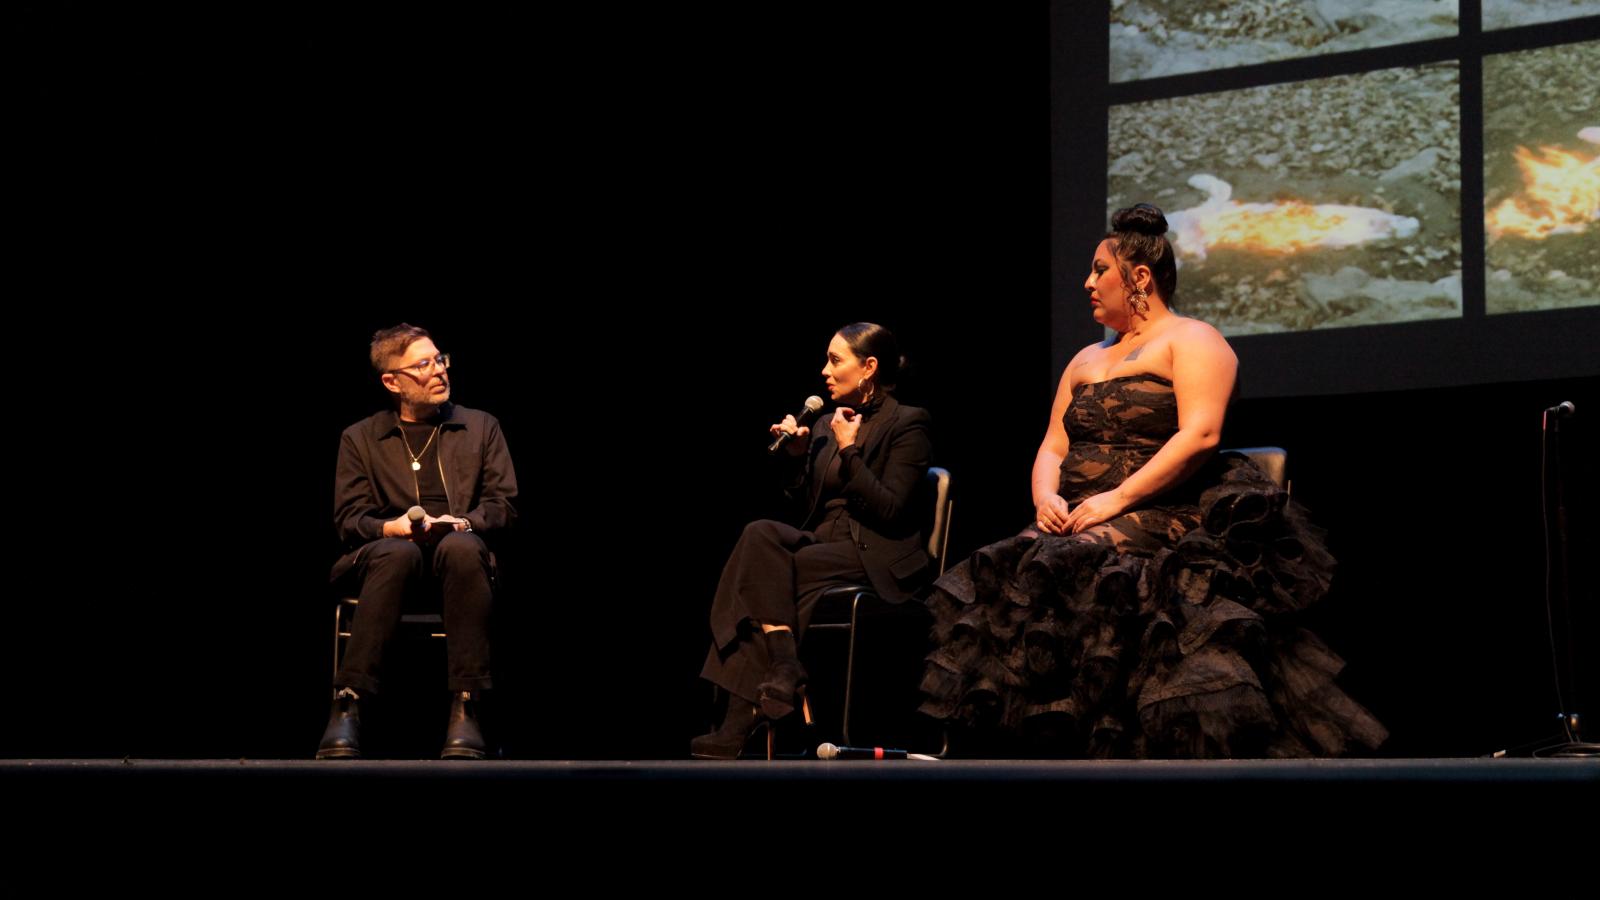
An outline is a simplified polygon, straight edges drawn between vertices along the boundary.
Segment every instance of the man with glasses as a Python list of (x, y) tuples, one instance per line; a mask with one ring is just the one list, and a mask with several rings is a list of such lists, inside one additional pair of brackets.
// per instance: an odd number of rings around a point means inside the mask
[(402, 602), (408, 594), (429, 589), (442, 596), (452, 706), (441, 759), (482, 759), (487, 751), (476, 715), (482, 692), (492, 687), (488, 620), (492, 599), (492, 557), (484, 540), (514, 523), (517, 488), (513, 464), (497, 419), (487, 413), (451, 403), (450, 356), (439, 351), (426, 330), (405, 323), (376, 332), (370, 346), (370, 362), (395, 405), (347, 428), (341, 438), (335, 485), (335, 525), (347, 552), (334, 566), (332, 578), (359, 590), (359, 606), (334, 683), (335, 693), (330, 720), (316, 755), (318, 759), (360, 758), (360, 702), (380, 690), (382, 654), (400, 619)]

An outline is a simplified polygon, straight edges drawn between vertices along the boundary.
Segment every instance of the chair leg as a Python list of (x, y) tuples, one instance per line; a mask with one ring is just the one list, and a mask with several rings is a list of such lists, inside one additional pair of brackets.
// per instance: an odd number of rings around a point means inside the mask
[(863, 593), (856, 593), (852, 600), (850, 625), (848, 642), (846, 679), (842, 712), (841, 731), (844, 742), (847, 746), (852, 744), (849, 731), (851, 719), (851, 703), (853, 694), (854, 670), (856, 660), (857, 640), (859, 624), (859, 611)]
[(344, 603), (341, 599), (334, 605), (334, 616), (335, 620), (333, 632), (333, 643), (332, 654), (333, 670), (332, 675), (336, 678), (340, 662), (340, 646)]

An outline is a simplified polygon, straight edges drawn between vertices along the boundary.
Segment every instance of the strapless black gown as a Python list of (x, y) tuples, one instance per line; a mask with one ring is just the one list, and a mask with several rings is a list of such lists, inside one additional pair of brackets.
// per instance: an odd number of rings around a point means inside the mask
[[(1066, 537), (1031, 530), (984, 548), (940, 578), (926, 601), (934, 615), (935, 650), (926, 660), (923, 712), (949, 724), (957, 753), (1098, 758), (1318, 757), (1368, 754), (1388, 737), (1382, 725), (1334, 682), (1344, 662), (1296, 619), (1325, 596), (1335, 566), (1320, 532), (1267, 476), (1242, 456), (1223, 453), (1183, 485), (1100, 526)], [(1177, 430), (1177, 405), (1170, 380), (1139, 374), (1079, 386), (1064, 417), (1070, 448), (1061, 468), (1060, 493), (1072, 504), (1116, 486), (1147, 462)]]

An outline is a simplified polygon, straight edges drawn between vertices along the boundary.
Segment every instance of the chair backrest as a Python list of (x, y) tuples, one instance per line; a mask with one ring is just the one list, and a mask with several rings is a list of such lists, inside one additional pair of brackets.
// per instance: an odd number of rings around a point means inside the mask
[(1288, 490), (1288, 484), (1286, 466), (1286, 451), (1279, 447), (1252, 447), (1250, 448), (1236, 448), (1230, 451), (1244, 455), (1250, 459), (1281, 488)]
[(944, 572), (946, 551), (951, 520), (953, 512), (953, 501), (950, 494), (951, 484), (951, 475), (948, 470), (937, 467), (930, 467), (926, 475), (933, 497), (934, 505), (932, 521), (928, 530), (927, 553), (938, 563), (938, 571), (941, 576)]

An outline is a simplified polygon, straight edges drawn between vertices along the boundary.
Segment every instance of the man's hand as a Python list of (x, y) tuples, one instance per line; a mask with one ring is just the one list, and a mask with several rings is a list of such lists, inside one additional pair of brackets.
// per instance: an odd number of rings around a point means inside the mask
[(383, 528), (383, 537), (416, 540), (426, 536), (436, 523), (448, 524), (456, 531), (470, 531), (470, 523), (467, 519), (450, 515), (435, 517), (430, 515), (423, 518), (417, 528), (413, 529), (412, 523), (408, 516), (403, 514), (396, 518), (385, 522)]
[(415, 536), (411, 522), (407, 515), (403, 514), (394, 519), (386, 521), (383, 526), (382, 536), (388, 538), (411, 539)]

